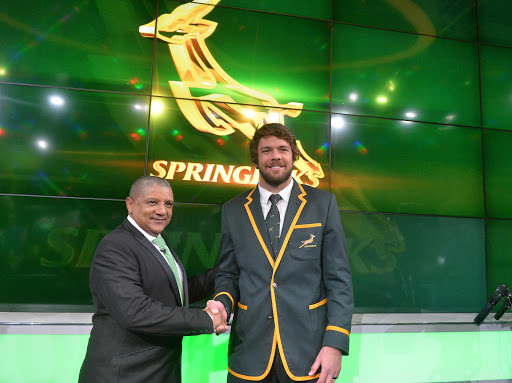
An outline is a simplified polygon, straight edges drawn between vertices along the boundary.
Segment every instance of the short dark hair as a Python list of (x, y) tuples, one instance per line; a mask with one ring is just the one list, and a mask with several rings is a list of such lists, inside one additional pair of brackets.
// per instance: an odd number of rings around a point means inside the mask
[(297, 146), (296, 139), (293, 133), (289, 130), (281, 123), (270, 123), (263, 125), (255, 131), (254, 135), (250, 143), (250, 150), (251, 162), (257, 166), (258, 162), (258, 146), (261, 139), (265, 137), (272, 136), (282, 139), (288, 142), (291, 148), (294, 161), (298, 159), (300, 154)]
[(166, 187), (172, 190), (172, 188), (168, 181), (162, 178), (154, 176), (142, 176), (135, 181), (132, 185), (130, 189), (129, 196), (134, 202), (148, 187), (155, 186)]

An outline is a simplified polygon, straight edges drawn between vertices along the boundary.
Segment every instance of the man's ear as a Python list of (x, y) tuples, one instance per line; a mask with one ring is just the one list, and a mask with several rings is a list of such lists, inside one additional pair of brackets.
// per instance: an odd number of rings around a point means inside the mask
[(132, 214), (133, 204), (134, 206), (134, 201), (129, 197), (127, 197), (126, 200), (126, 206), (129, 214), (131, 215)]

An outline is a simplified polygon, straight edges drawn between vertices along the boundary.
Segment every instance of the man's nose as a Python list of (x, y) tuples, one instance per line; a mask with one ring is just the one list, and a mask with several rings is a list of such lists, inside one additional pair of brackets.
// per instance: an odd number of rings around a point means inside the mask
[(281, 152), (278, 150), (274, 150), (272, 153), (272, 159), (280, 159), (281, 157)]
[(155, 208), (156, 213), (162, 215), (166, 214), (166, 210), (164, 204), (157, 204)]

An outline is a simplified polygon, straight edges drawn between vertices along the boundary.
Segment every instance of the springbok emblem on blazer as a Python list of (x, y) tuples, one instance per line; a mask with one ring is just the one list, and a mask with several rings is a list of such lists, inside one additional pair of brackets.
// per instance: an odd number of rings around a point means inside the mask
[(306, 240), (300, 242), (303, 244), (298, 248), (301, 248), (306, 245), (313, 243), (314, 239), (315, 236), (312, 234), (310, 234), (310, 238)]

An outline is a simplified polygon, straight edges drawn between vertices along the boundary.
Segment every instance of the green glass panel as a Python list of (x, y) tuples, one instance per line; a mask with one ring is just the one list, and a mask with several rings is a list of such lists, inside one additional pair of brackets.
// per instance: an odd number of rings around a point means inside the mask
[(0, 360), (0, 383), (25, 383), (29, 382), (38, 383), (62, 383), (77, 382), (79, 373), (86, 351), (89, 335), (50, 335), (0, 334), (0, 347), (3, 351)]
[[(227, 355), (228, 353), (228, 347), (229, 335), (222, 334), (218, 336), (210, 335), (205, 335), (189, 337), (184, 337), (183, 342), (182, 367), (182, 383), (197, 383), (201, 382), (214, 383), (225, 383), (228, 373), (227, 369), (228, 361)], [(198, 361), (200, 361), (200, 368), (198, 368)]]
[(48, 3), (37, 0), (23, 1), (22, 7), (17, 1), (4, 1), (0, 13), (0, 39), (2, 46), (0, 53), (0, 63), (3, 73), (0, 78), (4, 81), (103, 90), (111, 90), (135, 93), (148, 93), (151, 79), (152, 44), (140, 44), (138, 27), (156, 14), (156, 7), (148, 1), (129, 0), (120, 2), (116, 0), (88, 1), (74, 0), (58, 0)]
[[(339, 376), (342, 382), (358, 383), (362, 382), (371, 383), (391, 382), (396, 383), (427, 382), (490, 383), (509, 383), (512, 376), (512, 370), (508, 358), (512, 357), (512, 348), (508, 345), (512, 340), (512, 331), (467, 332), (431, 332), (395, 333), (351, 334), (350, 355), (342, 359), (342, 368)], [(389, 326), (396, 329), (401, 326)]]
[(278, 1), (272, 0), (222, 0), (217, 4), (221, 6), (234, 7), (274, 13), (299, 16), (304, 16), (310, 18), (330, 19), (331, 11), (331, 0), (304, 1), (304, 2), (293, 0), (282, 0)]
[(93, 305), (88, 286), (88, 267), (95, 249), (101, 237), (118, 225), (124, 218), (124, 201), (100, 201), (72, 199), (0, 196), (1, 209), (4, 213), (0, 219), (1, 256), (0, 275), (0, 303), (5, 304), (82, 305)]
[[(210, 106), (230, 111), (229, 118), (241, 117), (232, 113), (233, 107), (252, 107), (267, 114), (270, 106), (263, 106), (257, 92), (276, 100), (278, 104), (303, 103), (300, 115), (284, 118), (310, 157), (321, 165), (324, 176), (318, 177), (320, 189), (333, 189), (341, 210), (471, 217), (484, 217), (482, 177), (485, 172), (485, 217), (512, 218), (511, 169), (507, 155), (512, 142), (508, 133), (511, 55), (507, 48), (484, 45), (491, 44), (512, 47), (510, 20), (512, 6), (504, 0), (478, 1), (481, 53), (482, 119), (484, 127), (498, 130), (485, 131), (483, 169), (480, 131), (459, 125), (480, 127), (478, 67), (478, 47), (470, 42), (475, 40), (475, 1), (449, 2), (438, 0), (399, 1), (333, 2), (334, 20), (347, 24), (334, 23), (332, 54), (332, 97), (330, 91), (331, 46), (330, 2), (314, 2), (223, 0), (204, 18), (218, 24), (206, 43), (216, 65), (241, 86), (239, 91), (220, 86), (192, 89), (191, 97), (211, 96)], [(0, 107), (0, 202), (4, 208), (0, 223), (0, 275), (19, 290), (0, 288), (0, 300), (10, 303), (90, 304), (87, 283), (87, 265), (101, 236), (119, 224), (126, 214), (123, 200), (132, 181), (144, 173), (146, 160), (148, 173), (169, 175), (170, 162), (203, 165), (203, 180), (208, 164), (239, 167), (250, 166), (247, 133), (212, 134), (195, 127), (177, 106), (168, 81), (181, 81), (166, 43), (157, 41), (153, 95), (151, 117), (148, 111), (154, 41), (140, 35), (139, 27), (155, 19), (157, 1), (54, 1), (50, 4), (32, 0), (23, 3), (5, 2), (0, 11), (0, 92), (2, 96)], [(184, 180), (186, 169), (170, 179), (178, 202), (170, 234), (193, 274), (212, 264), (217, 256), (221, 203), (252, 186), (210, 181)], [(358, 231), (348, 222), (353, 250), (383, 240), (392, 250), (378, 248), (371, 255), (382, 268), (390, 265), (386, 253), (400, 248), (401, 240), (395, 229), (373, 223)], [(489, 222), (488, 253), (489, 289), (494, 289), (501, 275), (508, 276), (504, 258), (508, 222)], [(422, 304), (435, 311), (449, 304), (426, 294), (417, 284)], [(170, 13), (186, 1), (159, 1), (159, 13)], [(381, 119), (329, 115), (327, 111), (385, 118)], [(332, 126), (332, 165), (329, 161), (329, 126)], [(437, 230), (438, 221), (428, 221), (426, 232)], [(406, 249), (432, 246), (419, 240)], [(23, 195), (55, 196), (72, 198), (31, 198)], [(396, 302), (397, 289), (392, 298), (384, 297), (380, 302)], [(469, 300), (462, 301), (461, 311), (469, 310)], [(405, 119), (439, 124), (406, 123)], [(159, 101), (167, 114), (159, 116)], [(167, 161), (157, 170), (154, 161)], [(369, 297), (368, 310), (374, 310), (373, 301)], [(10, 240), (18, 232), (22, 241)], [(416, 301), (407, 303), (416, 309)]]
[(482, 90), (482, 107), (483, 127), (490, 128), (508, 130), (512, 130), (512, 112), (510, 106), (510, 102), (512, 95), (512, 52), (510, 49), (495, 47), (481, 46), (481, 68)]
[(510, 149), (512, 146), (512, 132), (489, 130), (484, 130), (484, 153), (485, 175), (486, 211), (488, 217), (497, 218), (512, 218), (512, 164), (510, 160)]
[(178, 255), (185, 266), (188, 275), (193, 275), (201, 273), (205, 270), (218, 265), (220, 247), (221, 217), (221, 206), (205, 205), (182, 204), (181, 202), (185, 196), (181, 196), (178, 192), (174, 192), (175, 201), (179, 202), (174, 206), (173, 213), (173, 217), (165, 232), (169, 242)]
[[(510, 234), (512, 231), (512, 221), (504, 220), (495, 220), (489, 219), (486, 224), (487, 260), (487, 279), (488, 297), (492, 294), (500, 283), (502, 283), (512, 288), (512, 237)], [(501, 308), (498, 304), (496, 309)]]
[(458, 39), (476, 41), (476, 4), (475, 0), (457, 1), (434, 0), (397, 1), (377, 0), (370, 1), (333, 1), (333, 19), (342, 22), (414, 33)]
[[(375, 383), (388, 382), (399, 383), (422, 382), (471, 382), (506, 383), (512, 379), (512, 369), (510, 368), (512, 331), (468, 331), (466, 332), (419, 332), (397, 333), (351, 333), (351, 351), (349, 357), (344, 355), (339, 380), (345, 383)], [(0, 361), (0, 381), (11, 383), (63, 383), (76, 382), (87, 346), (89, 335), (26, 335), (0, 334), (0, 347), (10, 352), (4, 352)], [(202, 336), (185, 337), (183, 341), (182, 376), (183, 383), (226, 383), (227, 364), (228, 335), (200, 335)]]
[[(316, 20), (218, 7), (209, 7), (213, 10), (203, 15), (203, 21), (217, 23), (207, 32), (203, 32), (204, 42), (203, 47), (189, 34), (185, 34), (195, 45), (187, 50), (181, 50), (181, 45), (172, 43), (177, 52), (171, 57), (168, 41), (158, 40), (156, 48), (155, 75), (153, 94), (183, 98), (198, 97), (214, 97), (233, 102), (260, 106), (259, 111), (268, 111), (267, 107), (261, 106), (264, 102), (273, 106), (284, 105), (291, 102), (303, 104), (303, 109), (329, 111), (329, 94), (330, 32), (329, 22)], [(182, 76), (188, 81), (196, 81), (193, 87), (187, 84), (181, 92), (171, 91), (169, 81), (182, 83), (175, 66), (191, 69)], [(160, 10), (161, 14), (168, 13), (176, 15), (181, 9), (176, 9), (180, 3), (170, 1), (166, 10)], [(153, 40), (140, 36), (139, 44), (151, 46)], [(160, 19), (161, 25), (172, 25), (171, 21)], [(164, 37), (171, 38), (174, 34), (161, 32)]]
[(342, 223), (347, 238), (354, 288), (355, 312), (478, 312), (486, 300), (484, 221), (479, 219), (421, 216), (372, 214), (341, 212)]
[(483, 185), (481, 150), (481, 134), (479, 129), (362, 117), (337, 116), (333, 118), (332, 147), (332, 190), (337, 197), (339, 207), (343, 210), (446, 215), (478, 217), (483, 217)]
[(512, 47), (512, 26), (510, 22), (512, 15), (512, 3), (507, 0), (478, 0), (479, 34), (481, 43), (500, 45)]
[[(127, 213), (124, 200), (110, 201), (75, 199), (0, 196), (0, 206), (3, 213), (0, 217), (0, 304), (10, 304), (27, 305), (33, 304), (48, 305), (63, 305), (59, 310), (66, 310), (66, 305), (92, 305), (92, 300), (89, 290), (88, 280), (90, 263), (100, 240), (125, 220)], [(173, 219), (165, 232), (171, 244), (184, 263), (189, 275), (197, 274), (217, 264), (219, 251), (221, 212), (220, 206), (191, 205), (181, 204), (179, 195), (175, 195), (176, 202)]]
[(128, 187), (134, 179), (144, 174), (147, 121), (148, 115), (147, 109), (148, 97), (144, 96), (90, 92), (52, 88), (10, 85), (0, 84), (0, 92), (10, 96), (2, 98), (0, 116), (2, 149), (0, 153), (0, 193), (91, 197), (124, 198)]
[(344, 25), (335, 25), (333, 36), (333, 60), (332, 111), (341, 113), (385, 117), (400, 119), (404, 118), (421, 121), (476, 126), (480, 126), (479, 100), (478, 59), (477, 45), (473, 44), (430, 37)]
[[(235, 131), (231, 134), (219, 135), (201, 131), (193, 127), (185, 118), (173, 99), (163, 98), (153, 98), (153, 103), (160, 103), (160, 114), (152, 113), (149, 141), (148, 173), (164, 178), (169, 179), (177, 195), (181, 196), (183, 202), (208, 203), (222, 204), (239, 193), (254, 187), (258, 179), (250, 159), (248, 137), (240, 131)], [(328, 190), (329, 132), (329, 115), (325, 113), (315, 113), (303, 111), (297, 118), (286, 118), (285, 123), (300, 141), (305, 152), (314, 161), (319, 163), (324, 176), (318, 177), (319, 187)], [(299, 179), (304, 183), (309, 185), (313, 182), (305, 173)]]

